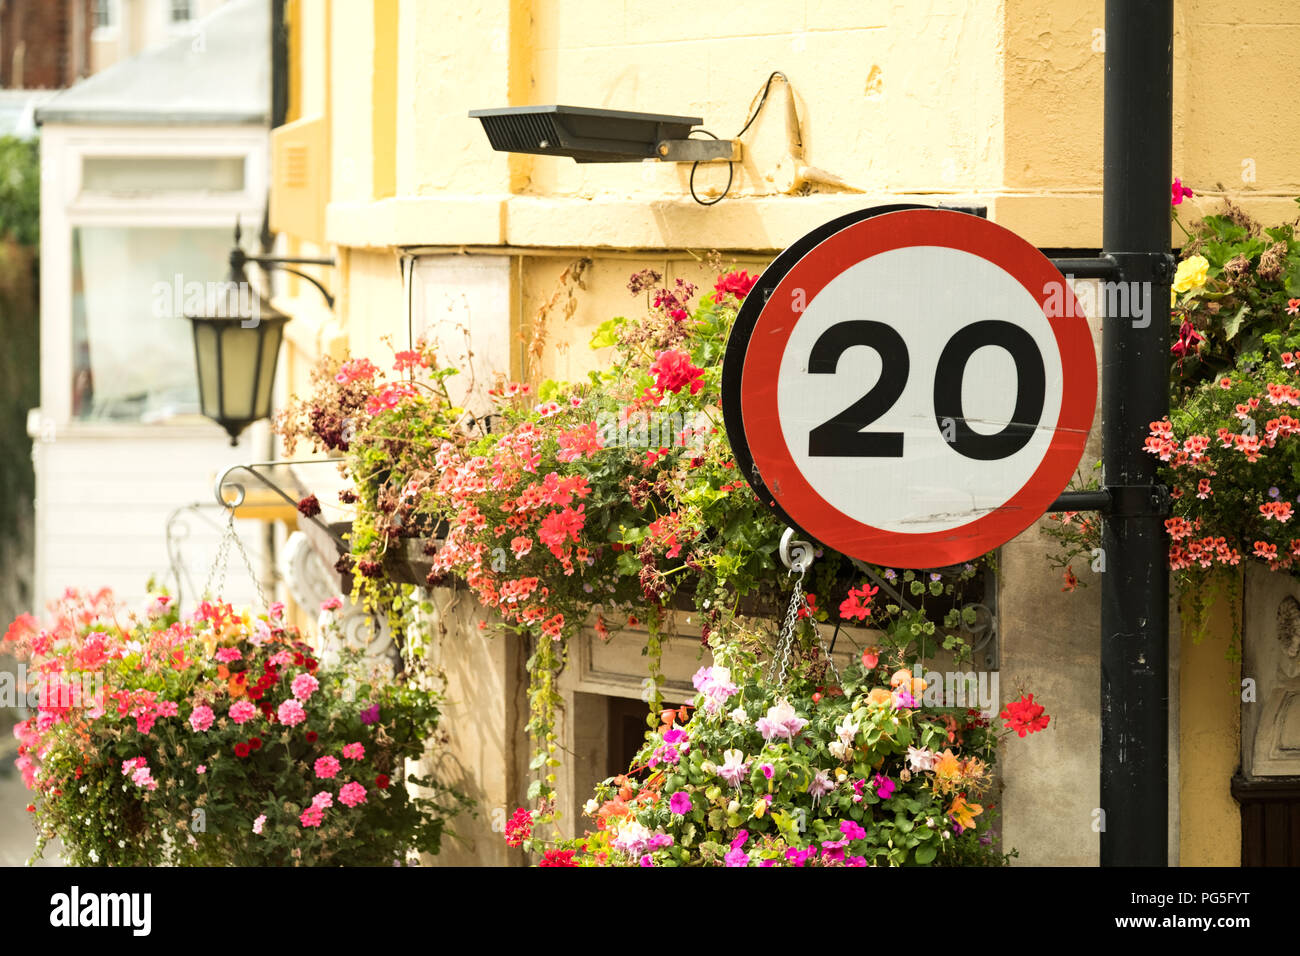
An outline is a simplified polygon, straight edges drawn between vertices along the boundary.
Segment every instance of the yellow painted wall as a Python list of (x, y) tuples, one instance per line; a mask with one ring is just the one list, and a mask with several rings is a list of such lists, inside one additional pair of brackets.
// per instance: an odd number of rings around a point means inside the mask
[[(1241, 665), (1227, 661), (1225, 649), (1230, 643), (1233, 625), (1229, 597), (1221, 596), (1214, 600), (1205, 637), (1198, 643), (1188, 620), (1185, 601), (1179, 653), (1180, 742), (1179, 799), (1181, 814), (1179, 863), (1183, 866), (1239, 866), (1241, 861), (1241, 831), (1240, 808), (1225, 786), (1240, 765)], [(1239, 602), (1245, 590), (1239, 583), (1235, 600)]]

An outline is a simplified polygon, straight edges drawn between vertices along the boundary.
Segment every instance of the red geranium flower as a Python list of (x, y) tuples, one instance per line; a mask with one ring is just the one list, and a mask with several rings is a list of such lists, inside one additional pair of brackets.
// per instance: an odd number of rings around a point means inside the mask
[(244, 758), (248, 756), (250, 752), (249, 744), (241, 742), (234, 745), (234, 752), (237, 757)]
[(839, 611), (840, 617), (844, 619), (851, 619), (864, 620), (873, 613), (869, 603), (880, 588), (864, 583), (861, 587), (850, 589), (845, 600), (840, 604)]
[(1004, 726), (1017, 732), (1018, 736), (1023, 737), (1046, 727), (1050, 719), (1044, 712), (1043, 706), (1035, 703), (1031, 693), (1009, 704), (999, 715), (1005, 720)]
[(687, 386), (691, 395), (697, 394), (703, 386), (703, 369), (693, 365), (689, 353), (679, 350), (660, 351), (650, 368), (650, 372), (655, 375), (656, 385), (662, 392), (677, 392)]
[(317, 732), (313, 731), (306, 731), (305, 738), (308, 743), (314, 743), (318, 738)]
[(524, 808), (519, 807), (505, 825), (505, 834), (507, 846), (518, 847), (531, 835), (533, 820), (531, 812)]
[(720, 295), (730, 293), (742, 301), (758, 280), (759, 276), (751, 276), (745, 271), (737, 271), (722, 275), (715, 281), (715, 291)]
[(544, 852), (542, 861), (538, 863), (538, 867), (576, 867), (580, 865), (573, 861), (575, 850), (568, 850), (548, 849)]
[(384, 774), (381, 774), (376, 777), (376, 786), (380, 789), (387, 789), (390, 784), (390, 779), (388, 775)]
[(263, 742), (261, 738), (256, 736), (247, 741), (252, 750), (258, 750), (262, 748)]
[(317, 498), (313, 493), (300, 500), (297, 505), (297, 510), (306, 517), (313, 517), (321, 514), (321, 508)]

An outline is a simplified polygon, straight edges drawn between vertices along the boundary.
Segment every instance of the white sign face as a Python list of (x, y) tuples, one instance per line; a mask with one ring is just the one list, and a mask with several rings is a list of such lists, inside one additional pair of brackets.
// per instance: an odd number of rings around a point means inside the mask
[[(777, 381), (780, 428), (795, 463), (810, 485), (826, 502), (851, 519), (883, 530), (912, 533), (950, 530), (1004, 505), (1030, 480), (1051, 442), (1061, 408), (1061, 358), (1050, 323), (1037, 302), (1017, 280), (986, 259), (951, 248), (914, 246), (884, 252), (849, 267), (809, 300), (786, 344)], [(1004, 457), (975, 459), (960, 452), (958, 417), (977, 436), (998, 436), (1010, 426), (1021, 389), (1026, 386), (1042, 397), (1028, 403), (1035, 418), (1019, 422), (1028, 441)], [(812, 432), (868, 395), (873, 398), (851, 424), (864, 426), (861, 433), (881, 437), (879, 452), (899, 450), (901, 454), (843, 455), (844, 447), (820, 448)], [(895, 331), (896, 337), (864, 328), (838, 357), (833, 374), (810, 372), (810, 359), (819, 340), (845, 321), (875, 322)], [(995, 342), (992, 333), (964, 347), (957, 334), (977, 323), (1007, 322), (1026, 333), (1015, 339), (1017, 355)], [(941, 378), (960, 394), (960, 407), (936, 416), (935, 385)], [(1020, 382), (1016, 358), (1039, 367), (1042, 386)], [(894, 369), (905, 363), (908, 374), (885, 379), (885, 358)]]
[(768, 279), (762, 298), (747, 300), (729, 342), (723, 388), (729, 438), (744, 473), (763, 501), (810, 537), (847, 555), (899, 567), (927, 568), (953, 564), (992, 550), (1028, 527), (1067, 485), (1082, 453), (1095, 411), (1097, 376), (1090, 330), (1063, 277), (1039, 251), (1009, 231), (977, 217), (947, 210), (911, 209), (865, 217), (811, 245), (796, 262), (788, 254), (780, 275)]

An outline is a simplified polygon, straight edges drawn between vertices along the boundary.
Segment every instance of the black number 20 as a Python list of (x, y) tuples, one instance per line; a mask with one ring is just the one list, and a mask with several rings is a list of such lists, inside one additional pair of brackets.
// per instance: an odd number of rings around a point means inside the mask
[[(933, 394), (936, 423), (958, 453), (975, 460), (996, 460), (1015, 454), (1029, 442), (1040, 420), (1045, 399), (1045, 370), (1040, 350), (1027, 331), (1009, 322), (984, 319), (961, 328), (944, 346), (937, 365)], [(905, 342), (896, 330), (880, 321), (856, 320), (836, 323), (821, 334), (811, 350), (808, 368), (810, 374), (835, 374), (840, 356), (852, 346), (863, 345), (874, 349), (882, 359), (882, 373), (873, 387), (861, 399), (809, 432), (809, 455), (813, 457), (903, 457), (903, 432), (862, 432), (864, 428), (885, 414), (902, 395), (909, 373), (910, 361)], [(996, 434), (980, 434), (970, 428), (963, 413), (962, 389), (967, 363), (976, 350), (992, 345), (1009, 352), (1016, 366), (1017, 396), (1011, 421)]]

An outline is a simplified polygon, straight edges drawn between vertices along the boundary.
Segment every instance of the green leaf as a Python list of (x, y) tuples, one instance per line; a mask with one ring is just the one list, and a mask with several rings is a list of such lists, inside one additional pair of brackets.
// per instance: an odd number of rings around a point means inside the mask
[(596, 349), (614, 346), (618, 341), (618, 330), (625, 321), (624, 317), (615, 317), (600, 324), (591, 338), (589, 344), (592, 349)]
[(1249, 312), (1249, 306), (1243, 303), (1234, 316), (1224, 324), (1225, 337), (1229, 340), (1233, 339), (1239, 332), (1243, 321), (1245, 317)]
[(933, 862), (937, 854), (937, 849), (932, 846), (923, 846), (916, 851), (915, 859), (918, 864), (927, 865)]

